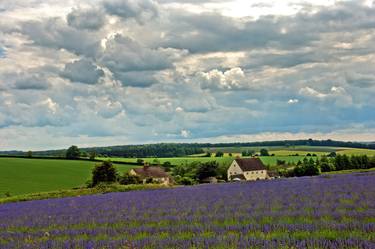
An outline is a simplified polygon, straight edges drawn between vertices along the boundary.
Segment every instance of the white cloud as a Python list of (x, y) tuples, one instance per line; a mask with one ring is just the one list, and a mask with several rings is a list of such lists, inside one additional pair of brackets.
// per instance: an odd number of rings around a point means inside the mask
[(332, 86), (329, 92), (323, 93), (309, 87), (305, 87), (301, 89), (300, 89), (299, 93), (303, 96), (314, 99), (318, 99), (323, 101), (328, 100), (332, 100), (338, 105), (345, 106), (349, 106), (353, 104), (352, 95), (348, 94), (344, 87), (338, 86)]
[(187, 130), (181, 130), (181, 137), (186, 138), (188, 138), (190, 136), (190, 132)]
[(212, 70), (208, 72), (202, 72), (198, 73), (196, 81), (201, 84), (202, 88), (217, 89), (231, 90), (232, 89), (240, 89), (245, 88), (249, 86), (248, 81), (247, 83), (245, 74), (242, 69), (237, 67), (223, 72), (216, 69)]
[[(367, 129), (375, 128), (375, 81), (374, 66), (375, 56), (374, 5), (368, 1), (298, 1), (290, 0), (281, 2), (232, 0), (215, 1), (181, 0), (125, 0), (70, 0), (62, 2), (55, 0), (3, 1), (0, 14), (0, 137), (8, 132), (14, 135), (3, 148), (21, 148), (28, 140), (36, 148), (62, 147), (75, 143), (95, 145), (165, 141), (171, 139), (196, 140), (246, 134), (260, 134), (258, 139), (271, 139), (279, 134), (310, 134), (323, 137), (356, 123)], [(357, 134), (358, 139), (363, 137), (354, 128), (347, 134)]]
[(300, 101), (297, 99), (289, 99), (288, 102), (288, 104), (296, 104)]

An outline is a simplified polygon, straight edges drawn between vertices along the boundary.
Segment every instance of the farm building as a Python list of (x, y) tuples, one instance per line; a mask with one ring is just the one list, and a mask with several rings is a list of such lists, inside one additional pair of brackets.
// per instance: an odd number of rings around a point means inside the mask
[(140, 177), (141, 180), (142, 178), (143, 183), (146, 183), (148, 180), (152, 180), (152, 182), (159, 183), (167, 185), (171, 183), (171, 180), (169, 175), (165, 172), (163, 168), (156, 166), (149, 166), (148, 164), (144, 164), (143, 168), (137, 168), (131, 169), (129, 173), (130, 175), (134, 175)]
[(237, 181), (241, 180), (252, 181), (250, 180), (254, 180), (269, 179), (268, 174), (266, 169), (262, 162), (259, 158), (238, 158), (233, 161), (229, 168), (227, 172), (229, 181), (237, 180)]

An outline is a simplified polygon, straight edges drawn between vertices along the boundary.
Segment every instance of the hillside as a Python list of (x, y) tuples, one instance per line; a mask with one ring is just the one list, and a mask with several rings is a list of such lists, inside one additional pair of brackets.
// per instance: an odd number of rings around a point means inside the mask
[[(86, 181), (90, 179), (91, 175), (91, 171), (95, 164), (94, 162), (85, 161), (63, 160), (35, 159), (7, 158), (0, 158), (0, 197), (4, 197), (5, 192), (13, 195), (49, 191), (68, 189), (84, 185)], [(124, 172), (135, 166), (133, 165), (115, 165), (120, 172)]]

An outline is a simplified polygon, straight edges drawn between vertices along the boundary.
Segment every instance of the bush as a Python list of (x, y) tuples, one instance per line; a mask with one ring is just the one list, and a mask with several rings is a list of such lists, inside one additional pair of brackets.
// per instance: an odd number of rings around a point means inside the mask
[(225, 154), (221, 151), (217, 151), (215, 157), (223, 157), (224, 155)]
[(260, 150), (260, 156), (269, 156), (269, 154), (268, 150), (263, 148), (263, 149)]
[(209, 161), (211, 162), (202, 163), (197, 167), (196, 176), (196, 178), (200, 181), (206, 178), (211, 177), (216, 177), (218, 174), (219, 168), (219, 164), (215, 161)]
[(169, 161), (165, 161), (162, 165), (162, 166), (165, 170), (167, 172), (171, 171), (172, 166), (173, 167), (171, 163)]
[(116, 169), (110, 161), (105, 161), (97, 165), (96, 163), (96, 165), (92, 172), (92, 186), (95, 186), (100, 183), (111, 183), (116, 182), (117, 178), (117, 171)]
[(305, 158), (302, 163), (298, 165), (294, 168), (292, 172), (289, 172), (291, 175), (299, 177), (300, 176), (311, 176), (318, 175), (321, 173), (317, 164), (314, 160), (310, 158), (309, 160), (306, 158)]
[(89, 153), (89, 158), (90, 160), (94, 160), (96, 157), (97, 156), (95, 151)]
[(190, 177), (186, 177), (176, 176), (174, 179), (177, 184), (182, 185), (193, 185), (197, 182), (192, 178)]
[(120, 179), (120, 184), (125, 185), (133, 184), (137, 184), (142, 183), (142, 181), (139, 177), (134, 175), (130, 175), (129, 173), (125, 173)]

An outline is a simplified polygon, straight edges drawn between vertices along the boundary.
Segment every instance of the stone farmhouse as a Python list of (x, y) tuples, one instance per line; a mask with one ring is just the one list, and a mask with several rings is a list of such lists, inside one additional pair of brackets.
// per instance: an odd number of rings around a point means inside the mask
[(229, 168), (227, 172), (229, 181), (237, 181), (242, 180), (251, 181), (258, 180), (267, 179), (269, 178), (266, 167), (263, 165), (262, 161), (258, 158), (238, 158), (233, 161)]
[(152, 180), (152, 182), (157, 183), (163, 184), (167, 185), (171, 183), (171, 179), (169, 175), (165, 172), (163, 168), (158, 166), (149, 166), (148, 164), (144, 164), (143, 168), (135, 168), (130, 170), (129, 173), (131, 175), (138, 176), (145, 184), (148, 180)]

